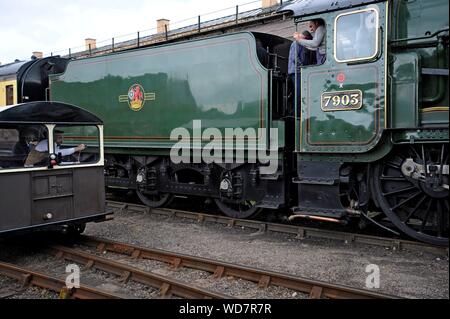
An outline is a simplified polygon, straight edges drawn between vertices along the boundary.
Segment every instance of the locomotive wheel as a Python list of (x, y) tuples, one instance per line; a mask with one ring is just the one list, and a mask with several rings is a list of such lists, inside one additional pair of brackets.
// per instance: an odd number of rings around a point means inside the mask
[(239, 218), (243, 219), (252, 217), (259, 213), (262, 209), (254, 205), (256, 204), (249, 201), (246, 201), (242, 203), (237, 204), (225, 202), (220, 199), (215, 199), (215, 203), (224, 214), (229, 217), (235, 218)]
[[(448, 166), (449, 155), (447, 145), (417, 145), (398, 149), (390, 156), (374, 167), (372, 176), (374, 194), (383, 211), (394, 225), (403, 232), (416, 239), (433, 245), (448, 246), (449, 206), (448, 174), (443, 174), (438, 167)], [(410, 173), (415, 169), (420, 170), (427, 166), (434, 173), (422, 171), (422, 178)]]
[(136, 192), (140, 200), (146, 205), (152, 208), (159, 208), (169, 204), (173, 198), (172, 194), (166, 193), (160, 193), (156, 195), (146, 193), (143, 191), (139, 191), (139, 187)]

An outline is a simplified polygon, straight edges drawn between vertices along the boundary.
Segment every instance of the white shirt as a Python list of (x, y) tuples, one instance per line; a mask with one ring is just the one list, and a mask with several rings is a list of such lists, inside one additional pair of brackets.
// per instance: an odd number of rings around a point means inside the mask
[[(69, 148), (61, 149), (55, 142), (55, 146), (54, 149), (56, 154), (62, 153), (61, 154), (61, 156), (65, 156), (72, 155), (74, 152), (75, 154), (75, 148)], [(48, 141), (49, 140), (45, 139), (41, 141), (36, 145), (35, 150), (39, 152), (48, 152)]]
[(326, 48), (325, 41), (326, 31), (324, 26), (319, 26), (314, 33), (314, 36), (312, 40), (310, 40), (302, 39), (297, 42), (309, 49), (314, 51), (319, 50), (320, 55), (321, 54), (325, 54), (326, 52)]

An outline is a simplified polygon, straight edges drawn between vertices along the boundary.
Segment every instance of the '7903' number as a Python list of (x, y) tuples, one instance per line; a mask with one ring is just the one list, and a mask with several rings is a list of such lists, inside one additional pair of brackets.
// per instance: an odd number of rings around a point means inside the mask
[(362, 92), (359, 90), (352, 90), (350, 91), (344, 91), (326, 92), (322, 93), (321, 104), (322, 111), (354, 110), (362, 108)]

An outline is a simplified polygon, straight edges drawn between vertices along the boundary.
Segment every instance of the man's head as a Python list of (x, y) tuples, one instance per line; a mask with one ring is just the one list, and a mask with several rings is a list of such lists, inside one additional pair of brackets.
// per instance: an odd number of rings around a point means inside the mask
[(64, 132), (60, 130), (55, 130), (54, 133), (54, 138), (55, 142), (57, 145), (61, 145), (63, 143), (64, 135), (63, 137)]
[(324, 25), (323, 20), (319, 19), (315, 19), (310, 21), (309, 22), (308, 27), (310, 32), (313, 33), (316, 31), (319, 26), (323, 26)]

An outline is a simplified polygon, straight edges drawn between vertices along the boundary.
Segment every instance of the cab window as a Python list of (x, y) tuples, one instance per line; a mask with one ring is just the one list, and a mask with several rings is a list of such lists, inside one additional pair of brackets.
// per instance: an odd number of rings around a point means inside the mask
[(98, 163), (100, 159), (100, 136), (98, 127), (94, 125), (83, 125), (65, 126), (57, 125), (53, 131), (53, 137), (55, 144), (55, 154), (57, 158), (58, 165), (62, 166), (67, 165), (92, 164)]
[[(44, 140), (47, 133), (47, 128), (43, 125), (24, 125), (0, 124), (0, 171), (8, 169), (17, 169), (27, 167), (44, 167), (48, 165), (48, 154), (35, 154), (35, 149), (40, 140)], [(27, 162), (33, 162), (33, 165), (28, 165)]]
[(379, 21), (378, 12), (374, 9), (367, 9), (338, 15), (335, 21), (335, 59), (339, 62), (347, 62), (371, 59), (375, 57), (378, 53)]
[(294, 60), (297, 65), (297, 68), (313, 65), (320, 65), (326, 62), (326, 25), (324, 19), (314, 19), (309, 21), (304, 22), (297, 24), (297, 30), (294, 35), (294, 42), (291, 47), (289, 58), (289, 73), (294, 73)]

